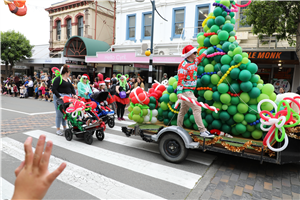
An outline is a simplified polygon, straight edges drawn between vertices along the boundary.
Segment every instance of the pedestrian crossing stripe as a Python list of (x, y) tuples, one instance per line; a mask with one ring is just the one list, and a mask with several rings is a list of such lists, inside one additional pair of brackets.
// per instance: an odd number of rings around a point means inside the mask
[[(62, 162), (66, 162), (67, 166), (57, 179), (78, 189), (84, 192), (94, 196), (100, 199), (163, 199), (158, 196), (120, 182), (109, 178), (102, 175), (86, 169), (72, 163), (63, 160), (54, 156), (51, 156), (48, 168), (50, 172), (54, 171)], [(23, 143), (22, 143), (10, 138), (6, 137), (2, 139), (2, 152), (3, 152), (23, 162), (25, 155), (24, 150)], [(54, 144), (57, 143), (57, 140), (52, 140)], [(45, 132), (38, 131), (39, 135)]]
[(38, 130), (22, 133), (32, 137), (38, 139), (41, 134), (45, 135), (47, 140), (51, 140), (55, 146), (66, 149), (91, 158), (114, 165), (122, 168), (154, 178), (165, 181), (190, 189), (194, 188), (194, 187), (198, 181), (202, 176), (201, 175), (189, 172), (171, 167), (155, 163), (123, 154), (104, 149), (104, 148), (97, 147), (90, 145), (74, 140), (70, 142), (66, 141), (65, 137), (60, 137), (52, 133), (44, 131)]
[(2, 199), (11, 199), (13, 195), (14, 189), (14, 185), (9, 182), (3, 178), (1, 176), (0, 179), (0, 183), (2, 183), (1, 187), (0, 187), (2, 191), (1, 193), (2, 195), (0, 197)]

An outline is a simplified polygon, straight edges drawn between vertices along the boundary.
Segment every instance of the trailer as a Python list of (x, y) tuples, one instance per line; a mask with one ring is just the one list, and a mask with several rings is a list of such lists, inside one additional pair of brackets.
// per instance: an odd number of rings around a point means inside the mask
[[(139, 136), (146, 142), (154, 142), (158, 143), (159, 152), (166, 161), (174, 163), (179, 163), (185, 160), (188, 154), (188, 149), (198, 149), (204, 152), (209, 151), (220, 153), (257, 160), (261, 163), (266, 162), (278, 164), (296, 163), (300, 163), (300, 125), (291, 129), (287, 129), (286, 131), (289, 137), (289, 144), (287, 148), (281, 152), (273, 152), (266, 146), (264, 146), (262, 140), (257, 140), (235, 136), (233, 138), (229, 138), (221, 136), (217, 136), (213, 138), (204, 138), (200, 136), (199, 131), (191, 130), (176, 126), (166, 126), (162, 123), (153, 124), (133, 124), (126, 127), (122, 127), (122, 131), (127, 137), (134, 136)], [(272, 146), (278, 148), (282, 146), (282, 142), (278, 143), (274, 139), (271, 143)], [(299, 133), (295, 132), (299, 130)]]

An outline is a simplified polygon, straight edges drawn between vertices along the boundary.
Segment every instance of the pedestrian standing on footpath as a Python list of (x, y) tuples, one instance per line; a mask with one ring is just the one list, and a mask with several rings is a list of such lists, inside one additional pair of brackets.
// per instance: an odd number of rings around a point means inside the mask
[(61, 98), (62, 100), (64, 96), (65, 96), (77, 98), (74, 88), (72, 84), (68, 79), (70, 72), (68, 65), (65, 64), (60, 70), (61, 74), (61, 77), (56, 77), (54, 81), (53, 80), (53, 85), (52, 89), (53, 93), (53, 100), (55, 108), (56, 114), (56, 127), (57, 129), (56, 134), (59, 135), (63, 135), (63, 131), (60, 130), (61, 123), (63, 126), (64, 131), (66, 128), (66, 122), (63, 117), (63, 115), (60, 110), (57, 109), (58, 105), (57, 104), (57, 100)]

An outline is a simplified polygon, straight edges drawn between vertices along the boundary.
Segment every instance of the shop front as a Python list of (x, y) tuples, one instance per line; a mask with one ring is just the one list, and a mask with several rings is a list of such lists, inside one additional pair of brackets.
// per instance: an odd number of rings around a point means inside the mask
[[(137, 77), (139, 76), (143, 78), (145, 83), (148, 83), (149, 65), (149, 57), (137, 55), (134, 51), (130, 52), (97, 52), (97, 56), (85, 56), (85, 63), (93, 63), (112, 64), (112, 72), (117, 75), (118, 74), (127, 74), (131, 77)], [(178, 66), (183, 59), (179, 56), (167, 56), (153, 55), (153, 62), (152, 81), (156, 80), (161, 81), (163, 73), (168, 73), (168, 77), (177, 75), (177, 70)], [(144, 84), (147, 85), (149, 84)]]
[(250, 60), (258, 65), (258, 70), (257, 74), (259, 74), (262, 80), (266, 83), (272, 83), (275, 88), (275, 92), (278, 93), (280, 88), (283, 88), (287, 92), (296, 92), (297, 88), (300, 84), (299, 75), (300, 77), (300, 71), (299, 62), (295, 51), (248, 51), (248, 56)]

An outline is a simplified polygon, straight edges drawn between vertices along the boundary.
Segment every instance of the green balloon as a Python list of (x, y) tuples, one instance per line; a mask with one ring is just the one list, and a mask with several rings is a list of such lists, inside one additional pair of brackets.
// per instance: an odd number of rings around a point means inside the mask
[(248, 123), (254, 123), (252, 122), (256, 121), (256, 115), (252, 114), (246, 114), (245, 117), (245, 121)]
[(175, 114), (174, 113), (170, 111), (169, 113), (168, 111), (168, 118), (171, 120), (172, 119), (174, 115), (177, 115)]
[(143, 116), (146, 116), (148, 113), (148, 109), (142, 109), (143, 113)]
[(238, 112), (243, 114), (248, 112), (248, 106), (247, 105), (243, 103), (239, 103), (237, 107)]
[(139, 121), (137, 122), (140, 124), (142, 124), (144, 121), (144, 117), (140, 117)]
[(223, 55), (221, 59), (221, 63), (224, 65), (227, 64), (231, 64), (229, 63), (233, 60), (232, 59), (229, 55)]
[(240, 98), (244, 101), (242, 102), (248, 103), (250, 101), (250, 97), (248, 93), (243, 92), (243, 93), (240, 94)]
[(216, 92), (213, 92), (212, 99), (217, 102), (221, 101), (220, 100), (220, 93), (218, 91), (214, 91)]
[(233, 59), (236, 63), (240, 63), (242, 60), (242, 56), (240, 54), (236, 54), (233, 58)]
[(233, 51), (236, 47), (236, 45), (235, 45), (231, 43), (230, 42), (229, 49), (231, 52), (232, 50), (232, 54), (233, 56)]
[(222, 105), (222, 110), (227, 110), (228, 108), (228, 106), (226, 105)]
[(155, 98), (151, 96), (149, 99), (150, 99), (150, 103), (156, 104), (156, 99)]
[(169, 124), (170, 120), (166, 118), (163, 120), (163, 122), (166, 126), (167, 125)]
[(219, 40), (224, 41), (228, 39), (229, 35), (227, 31), (223, 31), (223, 30), (219, 32), (218, 35)]
[(220, 79), (220, 78), (217, 74), (213, 74), (211, 77), (211, 83), (215, 85), (217, 85)]
[(223, 11), (220, 7), (216, 7), (213, 12), (214, 16), (216, 16), (217, 18), (217, 16), (221, 15), (222, 11)]
[(164, 111), (160, 108), (158, 108), (158, 116), (162, 116), (163, 112)]
[(262, 90), (263, 86), (262, 84), (257, 84), (257, 88), (261, 90)]
[(273, 101), (275, 101), (277, 97), (277, 96), (274, 92), (268, 97)]
[(247, 127), (247, 131), (251, 132), (255, 130), (255, 126), (247, 125), (246, 129)]
[(169, 96), (171, 95), (167, 94), (163, 94), (163, 96), (161, 98), (162, 101), (166, 103), (170, 102), (169, 101)]
[(211, 64), (207, 64), (204, 69), (205, 72), (214, 72), (214, 66)]
[(223, 83), (221, 83), (217, 88), (220, 93), (223, 94), (228, 92), (229, 90), (229, 86), (227, 84)]
[(244, 119), (244, 115), (240, 113), (238, 113), (233, 116), (233, 120), (238, 123), (242, 122)]
[(134, 114), (132, 118), (135, 122), (139, 122), (140, 118), (140, 115), (138, 115)]
[(210, 19), (207, 21), (207, 25), (209, 29), (210, 28), (214, 25), (215, 25), (215, 19)]
[(232, 69), (230, 73), (230, 77), (233, 79), (238, 79), (240, 71), (240, 69), (239, 68), (235, 68), (233, 69)]
[(202, 119), (203, 124), (206, 128), (208, 125), (208, 124), (205, 119)]
[(237, 107), (234, 105), (230, 105), (227, 110), (227, 112), (231, 115), (235, 115), (237, 112)]
[(133, 108), (133, 113), (137, 115), (138, 115), (142, 112), (141, 111), (140, 107), (136, 106)]
[(236, 125), (236, 131), (240, 134), (244, 133), (245, 131), (246, 133), (246, 126), (240, 123)]
[(235, 122), (232, 117), (227, 121), (226, 120), (226, 124), (230, 126), (234, 125), (235, 123)]
[(191, 123), (193, 123), (194, 125), (195, 121), (194, 115), (190, 115), (189, 119)]
[(257, 103), (257, 98), (250, 98), (250, 101), (247, 103), (250, 104), (254, 105), (255, 103), (255, 106), (258, 102)]
[(249, 105), (250, 109), (249, 107), (249, 114), (253, 114), (256, 115), (257, 113), (257, 105)]
[(133, 110), (133, 109), (130, 105), (128, 108), (129, 113), (130, 112), (134, 111)]
[(235, 55), (239, 54), (242, 55), (242, 48), (238, 46), (239, 47), (236, 47), (233, 51), (234, 56)]
[(215, 24), (219, 26), (223, 25), (225, 22), (225, 18), (223, 16), (219, 16), (215, 18)]
[(207, 54), (211, 54), (215, 52), (215, 49), (213, 47), (209, 47), (207, 50)]
[(242, 133), (242, 136), (245, 138), (250, 138), (251, 134), (249, 131), (244, 131), (246, 132)]
[(258, 66), (254, 63), (250, 63), (247, 67), (246, 69), (252, 74), (255, 74), (258, 70)]
[(161, 105), (159, 106), (163, 109), (161, 110), (168, 110), (168, 108), (167, 103), (163, 102), (159, 104)]
[(216, 129), (220, 130), (222, 125), (221, 121), (219, 120), (215, 120), (212, 122), (212, 126)]
[(244, 120), (243, 119), (242, 124), (245, 126), (247, 126), (247, 122)]
[(261, 79), (256, 83), (260, 84), (264, 84), (264, 81)]
[(232, 134), (236, 136), (240, 135), (239, 134), (236, 129), (236, 127), (233, 127), (231, 130)]
[(245, 92), (247, 92), (251, 91), (252, 87), (253, 89), (253, 84), (249, 81), (245, 81), (247, 82), (242, 82), (240, 85), (240, 89)]
[(267, 94), (269, 97), (274, 91), (274, 86), (273, 85), (268, 83), (269, 84), (265, 84), (262, 89), (262, 93), (265, 94)]
[(220, 3), (221, 4), (226, 5), (224, 6), (229, 7), (231, 5), (229, 0), (221, 0)]
[(175, 103), (178, 99), (176, 94), (174, 93), (172, 93), (169, 98), (170, 98), (170, 101)]
[(176, 126), (177, 126), (177, 119), (174, 119), (171, 121), (171, 125)]
[(129, 114), (128, 117), (130, 120), (133, 120), (131, 114)]
[(222, 28), (222, 30), (224, 30), (228, 32), (229, 34), (232, 30), (233, 32), (234, 26), (230, 23), (226, 23), (228, 24), (224, 24)]
[(237, 94), (240, 92), (240, 87), (238, 83), (232, 83), (230, 88), (230, 92)]
[(189, 119), (185, 120), (184, 121), (184, 126), (187, 128), (191, 128), (192, 126), (192, 124)]
[(224, 74), (227, 72), (230, 67), (229, 65), (223, 65), (221, 68), (221, 72)]
[(168, 85), (173, 85), (173, 83), (177, 81), (174, 77), (171, 77), (168, 82), (170, 84)]
[(219, 29), (220, 29), (218, 25), (214, 25), (210, 28), (210, 32), (212, 32), (217, 33)]
[(230, 119), (230, 114), (229, 116), (228, 112), (224, 111), (221, 111), (220, 114), (220, 119), (225, 122), (226, 121)]
[(223, 46), (222, 44), (222, 49), (223, 51), (228, 52), (229, 50), (229, 46), (232, 44), (229, 42), (224, 42)]
[(206, 92), (205, 90), (204, 97), (206, 100), (212, 100), (213, 98), (212, 99), (213, 92), (209, 90), (207, 90)]
[(165, 118), (169, 117), (168, 116), (169, 111), (167, 110), (163, 111), (162, 117), (163, 116)]
[(244, 82), (249, 81), (250, 80), (252, 76), (250, 72), (247, 70), (242, 70), (239, 75), (239, 79)]
[(258, 140), (259, 139), (262, 137), (263, 133), (261, 130), (257, 130), (257, 129), (253, 131), (251, 135), (252, 135), (253, 138)]
[(225, 133), (230, 133), (231, 129), (231, 127), (225, 124), (223, 124), (221, 128), (221, 130)]
[(155, 109), (156, 105), (157, 104), (152, 103), (148, 103), (150, 104), (148, 105), (150, 110), (151, 110)]
[(210, 47), (211, 46), (210, 39), (211, 38), (205, 38), (204, 41), (204, 46), (206, 47)]
[(229, 104), (231, 100), (231, 96), (230, 95), (226, 93), (227, 94), (221, 94), (220, 99), (221, 102), (225, 104)]
[(249, 93), (250, 98), (256, 98), (261, 94), (260, 89), (256, 88), (258, 87), (253, 87)]
[(270, 103), (266, 102), (261, 105), (261, 109), (264, 110), (270, 111), (273, 110), (273, 105)]
[(209, 75), (203, 75), (201, 79), (201, 83), (204, 85), (208, 85), (210, 83), (210, 79), (211, 79)]
[(231, 100), (230, 104), (231, 103), (233, 105), (238, 105), (240, 102), (239, 97), (232, 97)]
[(173, 93), (174, 91), (172, 84), (171, 86), (170, 84), (167, 88), (167, 92), (169, 93)]
[(237, 23), (235, 22), (237, 21), (233, 18), (229, 20), (231, 21), (230, 22), (233, 24)]
[(177, 86), (178, 81), (177, 81), (173, 83), (173, 88), (174, 90), (178, 87)]
[(266, 94), (262, 94), (264, 93), (260, 94), (257, 98), (257, 102), (259, 102), (263, 100), (264, 99), (269, 99), (269, 96)]
[(212, 123), (213, 119), (214, 120), (212, 115), (211, 114), (207, 114), (205, 118), (205, 119), (208, 124)]
[(200, 46), (204, 46), (204, 41), (206, 37), (203, 35), (201, 35), (197, 37), (197, 42)]
[(204, 67), (202, 66), (198, 66), (197, 73), (197, 75), (202, 75), (200, 74), (204, 73)]
[(213, 106), (220, 109), (222, 108), (222, 103), (220, 102), (215, 102), (214, 101)]
[(210, 37), (210, 42), (212, 45), (216, 45), (219, 44), (220, 41), (217, 35), (214, 35)]

